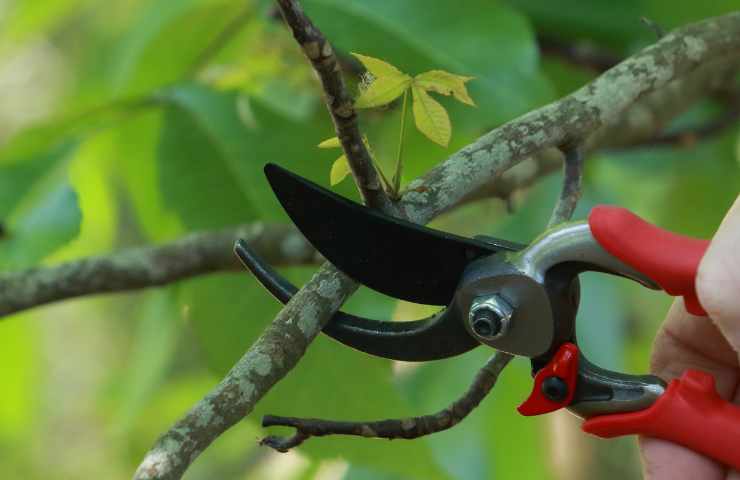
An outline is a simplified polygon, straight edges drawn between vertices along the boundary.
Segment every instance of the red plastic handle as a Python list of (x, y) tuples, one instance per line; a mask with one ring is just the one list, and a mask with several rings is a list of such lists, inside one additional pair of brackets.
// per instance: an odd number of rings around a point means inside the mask
[[(527, 400), (516, 409), (524, 416), (533, 416), (551, 412), (565, 407), (571, 403), (575, 395), (577, 382), (579, 353), (577, 345), (571, 343), (563, 343), (549, 363), (537, 372), (534, 379), (534, 385), (531, 393)], [(566, 394), (560, 399), (549, 397), (545, 394), (545, 381), (554, 377), (563, 382)]]
[(589, 419), (583, 425), (583, 431), (605, 438), (631, 434), (640, 434), (663, 439), (682, 445), (740, 471), (740, 408), (722, 399), (716, 391), (714, 377), (701, 371), (687, 370), (681, 378), (672, 381), (663, 395), (648, 409), (631, 413), (600, 416)]
[(697, 315), (707, 315), (696, 296), (695, 279), (698, 266), (709, 244), (708, 240), (696, 239), (666, 231), (647, 222), (626, 209), (612, 206), (601, 205), (592, 209), (588, 221), (593, 236), (606, 251), (659, 284), (670, 295), (683, 296), (687, 312)]

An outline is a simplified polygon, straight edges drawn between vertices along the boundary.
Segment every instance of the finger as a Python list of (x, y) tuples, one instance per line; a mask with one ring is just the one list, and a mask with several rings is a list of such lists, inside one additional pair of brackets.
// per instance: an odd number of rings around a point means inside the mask
[(712, 241), (698, 268), (696, 282), (697, 294), (702, 305), (712, 319), (728, 340), (736, 352), (740, 351), (740, 197), (739, 197), (724, 219)]
[(699, 369), (715, 376), (718, 391), (723, 398), (730, 399), (735, 391), (738, 374), (738, 359), (736, 353), (714, 323), (703, 317), (694, 316), (687, 313), (681, 300), (675, 300), (655, 339), (651, 359), (651, 372), (666, 381), (679, 377), (688, 369)]
[(687, 479), (721, 480), (725, 478), (725, 468), (710, 459), (679, 445), (662, 440), (648, 437), (639, 437), (639, 444), (643, 467), (643, 474), (646, 480), (674, 480)]
[[(697, 317), (687, 313), (681, 300), (677, 300), (673, 304), (656, 337), (651, 362), (651, 372), (668, 381), (679, 376), (687, 369), (698, 369), (712, 374), (717, 381), (718, 391), (726, 398), (731, 398), (735, 392), (737, 377), (737, 356), (717, 327), (705, 317)], [(645, 478), (652, 480), (701, 478), (711, 480), (725, 479), (725, 468), (710, 459), (679, 445), (657, 439), (644, 437), (639, 440)]]

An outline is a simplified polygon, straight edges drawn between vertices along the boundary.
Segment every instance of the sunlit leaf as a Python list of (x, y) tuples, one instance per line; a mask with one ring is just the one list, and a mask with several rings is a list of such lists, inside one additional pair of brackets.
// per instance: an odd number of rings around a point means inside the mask
[(376, 78), (368, 87), (362, 90), (355, 103), (355, 108), (371, 108), (385, 105), (391, 102), (400, 96), (408, 88), (412, 81), (411, 77), (402, 73), (399, 75), (393, 75)]
[(246, 2), (203, 1), (191, 0), (156, 0), (143, 3), (146, 8), (141, 8), (139, 14), (111, 54), (110, 81), (115, 92), (132, 95), (151, 92), (154, 88), (161, 87), (192, 76), (196, 73), (193, 69), (202, 61), (202, 56), (235, 17), (239, 16), (244, 10)]
[(446, 111), (442, 105), (431, 97), (425, 90), (415, 86), (412, 88), (413, 96), (413, 111), (417, 128), (432, 141), (444, 147), (448, 146), (451, 135), (451, 125), (449, 117)]
[(38, 342), (39, 337), (42, 333), (41, 324), (24, 315), (24, 318), (15, 318), (0, 323), (0, 336), (3, 340), (3, 348), (0, 348), (0, 375), (3, 379), (3, 394), (0, 403), (0, 439), (12, 438), (27, 431), (29, 423), (38, 415), (37, 411), (38, 405), (35, 400), (39, 395), (41, 386), (39, 380), (40, 373), (43, 368), (42, 346)]
[(442, 70), (433, 70), (417, 75), (414, 79), (414, 84), (425, 90), (434, 92), (448, 96), (451, 95), (459, 101), (468, 105), (475, 106), (475, 103), (468, 93), (465, 83), (473, 79), (474, 77), (456, 75)]
[(326, 149), (335, 148), (341, 148), (341, 144), (338, 137), (333, 137), (326, 140), (325, 140), (318, 144), (318, 148)]
[[(406, 72), (420, 73), (433, 68), (462, 73), (476, 77), (476, 81), (469, 84), (470, 93), (481, 109), (474, 111), (461, 109), (462, 105), (450, 105), (450, 113), (455, 119), (456, 129), (480, 129), (482, 125), (493, 126), (554, 99), (549, 81), (539, 70), (539, 53), (534, 32), (527, 18), (505, 2), (492, 2), (488, 0), (468, 0), (463, 3), (438, 0), (372, 0), (305, 0), (303, 4), (310, 17), (339, 50), (371, 53), (375, 56), (400, 67)], [(464, 22), (449, 21), (455, 18), (465, 18)]]
[(382, 60), (372, 57), (359, 54), (353, 52), (352, 55), (356, 57), (371, 74), (376, 78), (405, 76), (405, 74), (392, 65)]
[(34, 1), (21, 1), (9, 3), (5, 8), (10, 7), (6, 18), (3, 18), (3, 29), (0, 44), (5, 43), (9, 45), (21, 41), (45, 31), (51, 31), (67, 20), (79, 10), (92, 2), (91, 0), (49, 0), (43, 1), (38, 0)]
[(332, 186), (337, 184), (343, 180), (350, 173), (350, 169), (349, 164), (345, 155), (338, 157), (332, 166), (330, 174), (330, 182)]

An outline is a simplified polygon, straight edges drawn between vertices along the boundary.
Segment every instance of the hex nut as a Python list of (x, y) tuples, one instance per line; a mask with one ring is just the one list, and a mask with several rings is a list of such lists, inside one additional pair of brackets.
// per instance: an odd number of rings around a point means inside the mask
[(484, 340), (494, 340), (503, 337), (507, 332), (510, 326), (513, 309), (509, 303), (501, 296), (497, 294), (481, 296), (474, 299), (470, 307), (468, 320), (471, 331), (477, 336)]

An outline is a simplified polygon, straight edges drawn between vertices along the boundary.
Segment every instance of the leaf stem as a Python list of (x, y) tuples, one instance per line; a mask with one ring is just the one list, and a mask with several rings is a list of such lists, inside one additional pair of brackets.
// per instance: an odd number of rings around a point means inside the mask
[(397, 197), (400, 191), (400, 186), (402, 170), (402, 158), (404, 139), (408, 98), (408, 89), (406, 89), (403, 96), (401, 117), (400, 134), (399, 142), (394, 175), (392, 180), (393, 184), (393, 194)]

